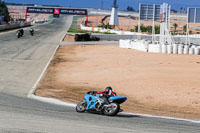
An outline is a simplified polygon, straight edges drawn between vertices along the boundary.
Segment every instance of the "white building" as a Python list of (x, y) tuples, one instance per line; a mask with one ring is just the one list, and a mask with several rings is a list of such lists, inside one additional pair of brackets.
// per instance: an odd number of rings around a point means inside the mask
[(118, 15), (117, 4), (117, 0), (114, 0), (113, 5), (112, 11), (109, 24), (115, 26), (115, 25), (119, 25)]

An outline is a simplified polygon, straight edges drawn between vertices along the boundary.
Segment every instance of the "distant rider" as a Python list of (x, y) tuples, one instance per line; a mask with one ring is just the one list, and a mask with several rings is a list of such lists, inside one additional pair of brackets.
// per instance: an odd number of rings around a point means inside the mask
[(21, 36), (21, 32), (18, 28), (17, 33), (17, 37), (20, 38)]
[(30, 33), (33, 37), (34, 31), (34, 29), (32, 27), (30, 30)]
[(25, 35), (24, 34), (24, 31), (22, 27), (20, 30), (21, 36)]

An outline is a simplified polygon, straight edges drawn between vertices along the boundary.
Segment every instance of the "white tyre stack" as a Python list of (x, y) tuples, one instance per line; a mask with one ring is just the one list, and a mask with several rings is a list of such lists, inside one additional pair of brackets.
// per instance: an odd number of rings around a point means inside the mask
[(189, 53), (190, 55), (194, 54), (194, 48), (190, 47), (192, 48), (189, 48)]
[(189, 46), (187, 45), (184, 46), (184, 51), (183, 52), (184, 54), (188, 54), (189, 52)]
[(173, 44), (173, 54), (177, 54), (178, 52), (178, 45), (177, 44)]
[(167, 53), (167, 45), (162, 45), (161, 49), (161, 53)]
[(199, 55), (200, 53), (200, 49), (198, 48), (194, 48), (194, 51), (195, 55)]
[(183, 45), (181, 43), (178, 47), (178, 54), (183, 54)]
[(172, 45), (167, 45), (167, 52), (168, 54), (172, 54), (173, 50), (173, 49)]

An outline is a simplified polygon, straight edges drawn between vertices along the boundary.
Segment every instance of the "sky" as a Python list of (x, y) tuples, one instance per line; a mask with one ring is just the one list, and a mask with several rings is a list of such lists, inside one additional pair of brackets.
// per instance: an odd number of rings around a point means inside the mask
[[(114, 0), (3, 0), (10, 3), (21, 3), (28, 4), (47, 5), (57, 5), (69, 7), (78, 8), (90, 8), (107, 9), (111, 9), (113, 1)], [(172, 9), (180, 10), (181, 7), (185, 7), (183, 8), (190, 7), (200, 7), (200, 0), (117, 0), (119, 10), (126, 10), (127, 6), (130, 6), (137, 10), (138, 9), (139, 3), (156, 4), (161, 4), (164, 2), (169, 3), (172, 7)]]

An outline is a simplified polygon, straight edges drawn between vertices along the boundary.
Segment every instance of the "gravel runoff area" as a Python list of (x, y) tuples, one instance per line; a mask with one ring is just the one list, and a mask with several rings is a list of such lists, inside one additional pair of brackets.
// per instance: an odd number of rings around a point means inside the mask
[(67, 45), (63, 46), (60, 46), (46, 73), (40, 83), (38, 88), (35, 93), (39, 96), (59, 99), (66, 102), (77, 103), (82, 100), (85, 93), (90, 90), (104, 90), (108, 86), (112, 86), (118, 95), (128, 96), (128, 100), (122, 105), (124, 111), (129, 112), (149, 114), (185, 118), (200, 120), (200, 56), (192, 55), (174, 55), (142, 52), (130, 49), (123, 49), (118, 46), (98, 45)]

